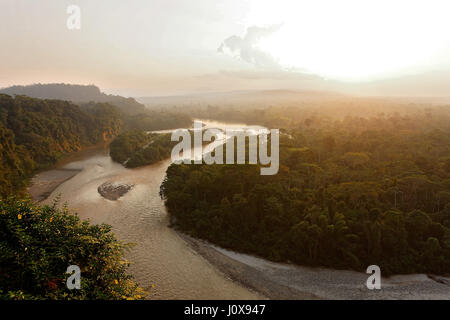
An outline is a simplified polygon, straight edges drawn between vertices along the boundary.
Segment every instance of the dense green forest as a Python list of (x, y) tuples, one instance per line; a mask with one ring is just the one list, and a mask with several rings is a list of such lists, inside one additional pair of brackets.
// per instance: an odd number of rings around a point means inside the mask
[[(348, 106), (349, 110), (328, 105), (321, 109), (270, 108), (261, 113), (253, 112), (255, 117), (261, 117), (271, 129), (283, 122), (287, 127), (281, 127), (280, 146), (280, 170), (276, 176), (261, 176), (258, 165), (170, 165), (161, 189), (174, 225), (181, 230), (197, 237), (203, 238), (226, 248), (259, 255), (277, 261), (291, 261), (299, 264), (363, 270), (372, 264), (379, 265), (384, 275), (396, 273), (428, 272), (442, 274), (450, 274), (450, 113), (448, 107), (421, 108), (413, 106), (394, 109), (388, 114), (374, 108), (371, 115), (363, 117), (364, 107)], [(353, 108), (357, 109), (354, 115), (341, 116)], [(244, 123), (245, 118), (234, 119)]]
[[(51, 206), (40, 206), (33, 203), (28, 199), (22, 200), (11, 197), (0, 201), (0, 287), (0, 300), (7, 299), (21, 300), (52, 299), (142, 299), (145, 293), (137, 285), (126, 272), (129, 262), (122, 257), (129, 246), (117, 240), (111, 232), (111, 227), (107, 225), (91, 225), (86, 221), (82, 221), (74, 214), (69, 212), (67, 208), (57, 209), (57, 201)], [(70, 265), (75, 265), (79, 267), (82, 274), (81, 288), (77, 290), (69, 290), (66, 285), (66, 281), (70, 275), (65, 272)]]
[[(171, 133), (149, 133), (149, 132), (133, 130), (134, 131), (125, 131), (113, 140), (110, 145), (110, 155), (113, 161), (120, 163), (129, 168), (134, 168), (147, 165), (152, 164), (170, 157), (173, 148), (179, 141), (171, 141)], [(194, 145), (194, 135), (192, 130), (190, 130), (191, 136), (191, 145)], [(203, 146), (209, 142), (202, 141)]]
[(95, 144), (111, 138), (119, 133), (123, 124), (120, 112), (112, 105), (101, 103), (91, 104), (80, 107), (69, 102), (57, 100), (43, 100), (21, 96), (12, 97), (7, 95), (0, 94), (0, 197), (18, 193), (23, 189), (32, 173), (52, 164), (63, 155), (78, 150), (84, 146)]
[(171, 141), (171, 134), (163, 134), (147, 133), (143, 131), (127, 131), (117, 136), (110, 145), (110, 155), (112, 160), (120, 163), (129, 168), (133, 168), (151, 164), (170, 157), (173, 146), (177, 143)]

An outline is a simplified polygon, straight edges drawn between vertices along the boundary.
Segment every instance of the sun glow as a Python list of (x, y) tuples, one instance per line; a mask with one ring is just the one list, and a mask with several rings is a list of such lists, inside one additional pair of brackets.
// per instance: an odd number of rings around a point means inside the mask
[(410, 0), (387, 1), (383, 0), (373, 1), (352, 0), (284, 1), (267, 1), (255, 0), (251, 5), (251, 12), (246, 22), (249, 25), (283, 24), (279, 30), (259, 42), (258, 47), (276, 58), (283, 67), (302, 69), (327, 77), (343, 80), (367, 80), (388, 75), (393, 75), (403, 72), (412, 72), (441, 63), (443, 59), (448, 59), (444, 54), (450, 47), (450, 21), (447, 17), (450, 10), (450, 2), (437, 0), (426, 1)]

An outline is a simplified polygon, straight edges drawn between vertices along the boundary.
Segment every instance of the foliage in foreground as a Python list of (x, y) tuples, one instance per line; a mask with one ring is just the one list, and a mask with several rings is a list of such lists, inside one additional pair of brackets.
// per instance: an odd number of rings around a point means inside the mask
[[(56, 201), (52, 206), (39, 206), (34, 204), (28, 199), (21, 200), (11, 197), (0, 201), (0, 299), (142, 299), (144, 292), (132, 280), (126, 273), (129, 263), (123, 257), (125, 251), (129, 246), (118, 241), (112, 233), (109, 225), (90, 225), (88, 221), (82, 221), (77, 216), (70, 213), (66, 207), (58, 210)], [(81, 270), (81, 289), (69, 290), (66, 285), (66, 281), (69, 276), (66, 271), (69, 265), (78, 265)]]

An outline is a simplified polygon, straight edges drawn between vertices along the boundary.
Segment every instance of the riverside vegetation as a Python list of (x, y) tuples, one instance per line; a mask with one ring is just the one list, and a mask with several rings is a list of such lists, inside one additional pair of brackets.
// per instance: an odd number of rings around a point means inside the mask
[(33, 173), (55, 163), (59, 158), (65, 154), (79, 150), (84, 146), (92, 145), (111, 138), (119, 133), (123, 125), (120, 113), (114, 106), (103, 103), (90, 104), (83, 107), (78, 106), (66, 101), (54, 100), (44, 100), (20, 96), (13, 97), (6, 95), (0, 94), (0, 151), (1, 155), (0, 166), (0, 195), (5, 196), (16, 193), (22, 193), (25, 186)]
[(170, 157), (172, 149), (176, 142), (171, 141), (171, 134), (161, 134), (147, 133), (143, 131), (128, 131), (119, 135), (110, 145), (110, 155), (113, 161), (120, 163), (129, 168), (133, 168), (146, 165), (151, 164)]
[[(27, 196), (25, 188), (33, 174), (52, 165), (63, 156), (87, 146), (107, 141), (129, 128), (138, 127), (144, 130), (155, 130), (188, 125), (191, 119), (184, 115), (174, 115), (162, 112), (148, 111), (136, 101), (116, 96), (99, 97), (100, 102), (75, 103), (68, 101), (32, 98), (27, 96), (0, 94), (0, 274), (0, 299), (142, 299), (146, 295), (126, 273), (128, 262), (122, 257), (129, 246), (118, 241), (108, 225), (90, 225), (88, 221), (82, 221), (66, 207), (59, 209), (56, 203), (52, 206), (34, 204)], [(65, 273), (69, 265), (77, 265), (81, 268), (82, 278), (80, 290), (68, 290), (65, 281), (69, 275)], [(40, 91), (49, 88), (66, 91), (52, 94), (74, 97), (78, 96), (72, 90), (84, 92), (88, 89), (97, 94), (97, 90), (83, 86), (52, 86), (40, 85), (32, 88)], [(12, 87), (9, 91), (18, 89), (27, 91), (27, 87)]]
[[(174, 225), (182, 231), (229, 249), (258, 255), (276, 261), (291, 261), (298, 264), (352, 269), (363, 271), (371, 264), (379, 265), (384, 275), (421, 272), (443, 274), (450, 274), (450, 114), (448, 107), (422, 108), (411, 107), (404, 113), (394, 112), (367, 117), (357, 115), (337, 116), (343, 109), (333, 108), (336, 113), (321, 114), (316, 110), (273, 108), (261, 113), (267, 126), (272, 118), (275, 125), (283, 121), (289, 127), (281, 129), (280, 146), (280, 171), (275, 176), (260, 176), (258, 165), (170, 165), (161, 189)], [(286, 114), (293, 114), (287, 120)]]
[[(128, 168), (134, 168), (152, 164), (170, 157), (173, 149), (179, 142), (177, 141), (172, 141), (172, 133), (154, 133), (143, 131), (133, 130), (124, 132), (117, 136), (110, 144), (110, 155), (112, 160), (119, 163)], [(190, 145), (194, 145), (194, 131), (189, 130), (191, 140)], [(201, 140), (202, 145), (208, 144), (208, 142)], [(202, 129), (201, 133), (202, 137), (204, 132)]]
[[(129, 102), (121, 107), (102, 102), (89, 102), (79, 105), (67, 101), (32, 98), (18, 95), (14, 97), (4, 94), (0, 94), (0, 196), (4, 197), (14, 193), (22, 194), (30, 178), (36, 171), (44, 169), (52, 165), (64, 155), (79, 150), (83, 147), (92, 145), (109, 140), (123, 132), (130, 130), (159, 130), (187, 126), (191, 124), (191, 119), (183, 114), (176, 114), (146, 110), (144, 106), (134, 101), (132, 109), (127, 109)], [(66, 91), (72, 87), (63, 86), (65, 95), (69, 95)]]

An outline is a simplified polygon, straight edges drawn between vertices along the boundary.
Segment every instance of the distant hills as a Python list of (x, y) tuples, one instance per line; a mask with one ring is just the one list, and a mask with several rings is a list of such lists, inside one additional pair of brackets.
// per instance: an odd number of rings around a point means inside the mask
[(164, 107), (177, 107), (207, 104), (219, 104), (222, 106), (238, 105), (243, 106), (268, 106), (281, 103), (304, 102), (321, 101), (334, 100), (346, 97), (344, 94), (328, 91), (300, 90), (292, 90), (277, 89), (273, 90), (256, 90), (236, 91), (192, 94), (190, 95), (151, 97), (137, 97), (136, 100), (151, 108), (155, 107), (159, 108)]
[(77, 104), (83, 104), (91, 102), (100, 103), (109, 103), (114, 105), (121, 109), (124, 113), (131, 114), (137, 114), (145, 112), (145, 107), (133, 98), (127, 98), (116, 95), (110, 95), (103, 93), (96, 85), (79, 85), (71, 84), (56, 83), (52, 84), (36, 84), (24, 86), (18, 85), (0, 89), (0, 93), (6, 94), (11, 96), (18, 95), (25, 95), (33, 98), (46, 99), (53, 99), (70, 101)]
[[(264, 90), (251, 90), (218, 92), (198, 93), (182, 95), (164, 96), (136, 97), (136, 100), (149, 108), (154, 108), (158, 109), (171, 108), (182, 110), (188, 107), (195, 107), (211, 105), (226, 107), (238, 106), (244, 108), (253, 106), (264, 107), (268, 107), (276, 105), (284, 105), (316, 103), (331, 101), (342, 101), (357, 98), (365, 99), (370, 98), (382, 99), (386, 101), (402, 103), (436, 104), (450, 104), (450, 96), (440, 95), (438, 89), (447, 85), (444, 81), (440, 87), (436, 86), (436, 95), (431, 94), (433, 86), (429, 82), (424, 82), (422, 86), (429, 89), (428, 94), (420, 95), (421, 91), (419, 87), (419, 81), (415, 82), (411, 76), (410, 81), (410, 89), (400, 90), (400, 84), (401, 80), (390, 80), (393, 83), (392, 88), (398, 89), (394, 95), (394, 89), (390, 93), (387, 79), (385, 82), (374, 82), (349, 85), (327, 90), (290, 90), (286, 89)], [(417, 92), (413, 96), (408, 90)], [(355, 92), (350, 93), (350, 86)]]

